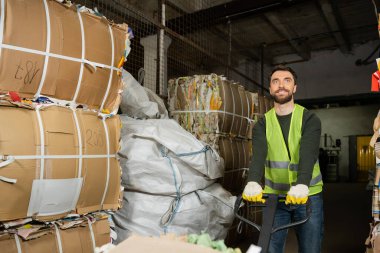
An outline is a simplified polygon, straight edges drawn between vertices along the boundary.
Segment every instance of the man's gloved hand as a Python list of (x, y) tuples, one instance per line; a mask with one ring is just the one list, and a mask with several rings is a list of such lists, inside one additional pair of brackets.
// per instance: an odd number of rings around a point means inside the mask
[(303, 184), (298, 184), (296, 185), (291, 187), (287, 194), (285, 204), (304, 204), (306, 203), (308, 198), (309, 190), (308, 186), (307, 186)]
[(246, 185), (242, 195), (243, 199), (249, 201), (254, 202), (258, 202), (265, 203), (265, 199), (262, 198), (263, 192), (262, 194), (263, 190), (262, 188), (257, 182), (251, 181), (252, 182), (248, 182), (247, 185)]

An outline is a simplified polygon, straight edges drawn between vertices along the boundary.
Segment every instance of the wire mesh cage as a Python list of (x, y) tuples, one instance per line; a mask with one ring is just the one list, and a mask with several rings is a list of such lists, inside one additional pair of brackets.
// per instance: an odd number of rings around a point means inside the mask
[(192, 1), (176, 0), (149, 0), (141, 1), (129, 0), (125, 1), (119, 0), (79, 0), (75, 3), (94, 9), (116, 23), (127, 23), (132, 30), (134, 36), (131, 40), (131, 50), (124, 68), (129, 72), (143, 85), (163, 97), (167, 98), (167, 81), (171, 78), (196, 74), (206, 74), (215, 73), (225, 76), (229, 79), (239, 82), (252, 92), (260, 89), (258, 77), (260, 64), (252, 60), (252, 56), (243, 51), (239, 48), (238, 35), (241, 31), (236, 29), (233, 22), (222, 19), (211, 11), (213, 6), (222, 4), (229, 1), (223, 0), (196, 0)]

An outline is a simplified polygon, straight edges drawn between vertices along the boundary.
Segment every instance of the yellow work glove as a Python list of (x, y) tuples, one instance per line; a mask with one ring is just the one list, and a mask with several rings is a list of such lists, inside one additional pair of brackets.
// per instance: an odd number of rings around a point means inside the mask
[(257, 183), (253, 181), (249, 182), (246, 185), (242, 195), (243, 199), (249, 201), (254, 202), (258, 202), (265, 203), (265, 199), (262, 198), (263, 194), (263, 190), (261, 186)]
[(287, 194), (285, 204), (304, 204), (306, 203), (308, 198), (309, 190), (308, 186), (307, 186), (303, 184), (298, 184), (296, 185), (291, 187)]

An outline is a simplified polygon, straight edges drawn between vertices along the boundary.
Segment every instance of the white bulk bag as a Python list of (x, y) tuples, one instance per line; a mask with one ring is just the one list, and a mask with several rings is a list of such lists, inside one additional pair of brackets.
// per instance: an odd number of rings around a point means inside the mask
[(194, 233), (199, 234), (202, 232), (208, 233), (213, 240), (224, 239), (231, 224), (234, 218), (233, 208), (236, 198), (216, 183), (203, 190), (199, 190), (183, 196), (179, 198), (177, 197), (147, 194), (136, 192), (124, 191), (123, 207), (113, 216), (116, 227), (116, 231), (118, 235), (117, 242), (121, 242), (133, 233), (145, 236), (158, 236), (165, 233), (173, 233), (177, 235), (182, 235)]
[(164, 157), (171, 158), (177, 158), (188, 165), (191, 169), (196, 170), (210, 179), (215, 179), (223, 176), (224, 170), (224, 165), (223, 160), (215, 150), (198, 140), (191, 134), (183, 129), (176, 121), (167, 119), (153, 120), (135, 120), (123, 115), (121, 117), (122, 125), (122, 139), (120, 152), (120, 156), (130, 160), (147, 160)]

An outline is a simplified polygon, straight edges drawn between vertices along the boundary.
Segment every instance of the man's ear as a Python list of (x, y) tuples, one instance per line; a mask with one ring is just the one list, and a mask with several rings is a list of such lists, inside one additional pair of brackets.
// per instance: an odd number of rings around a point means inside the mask
[(294, 86), (293, 93), (296, 93), (297, 87), (296, 83)]

